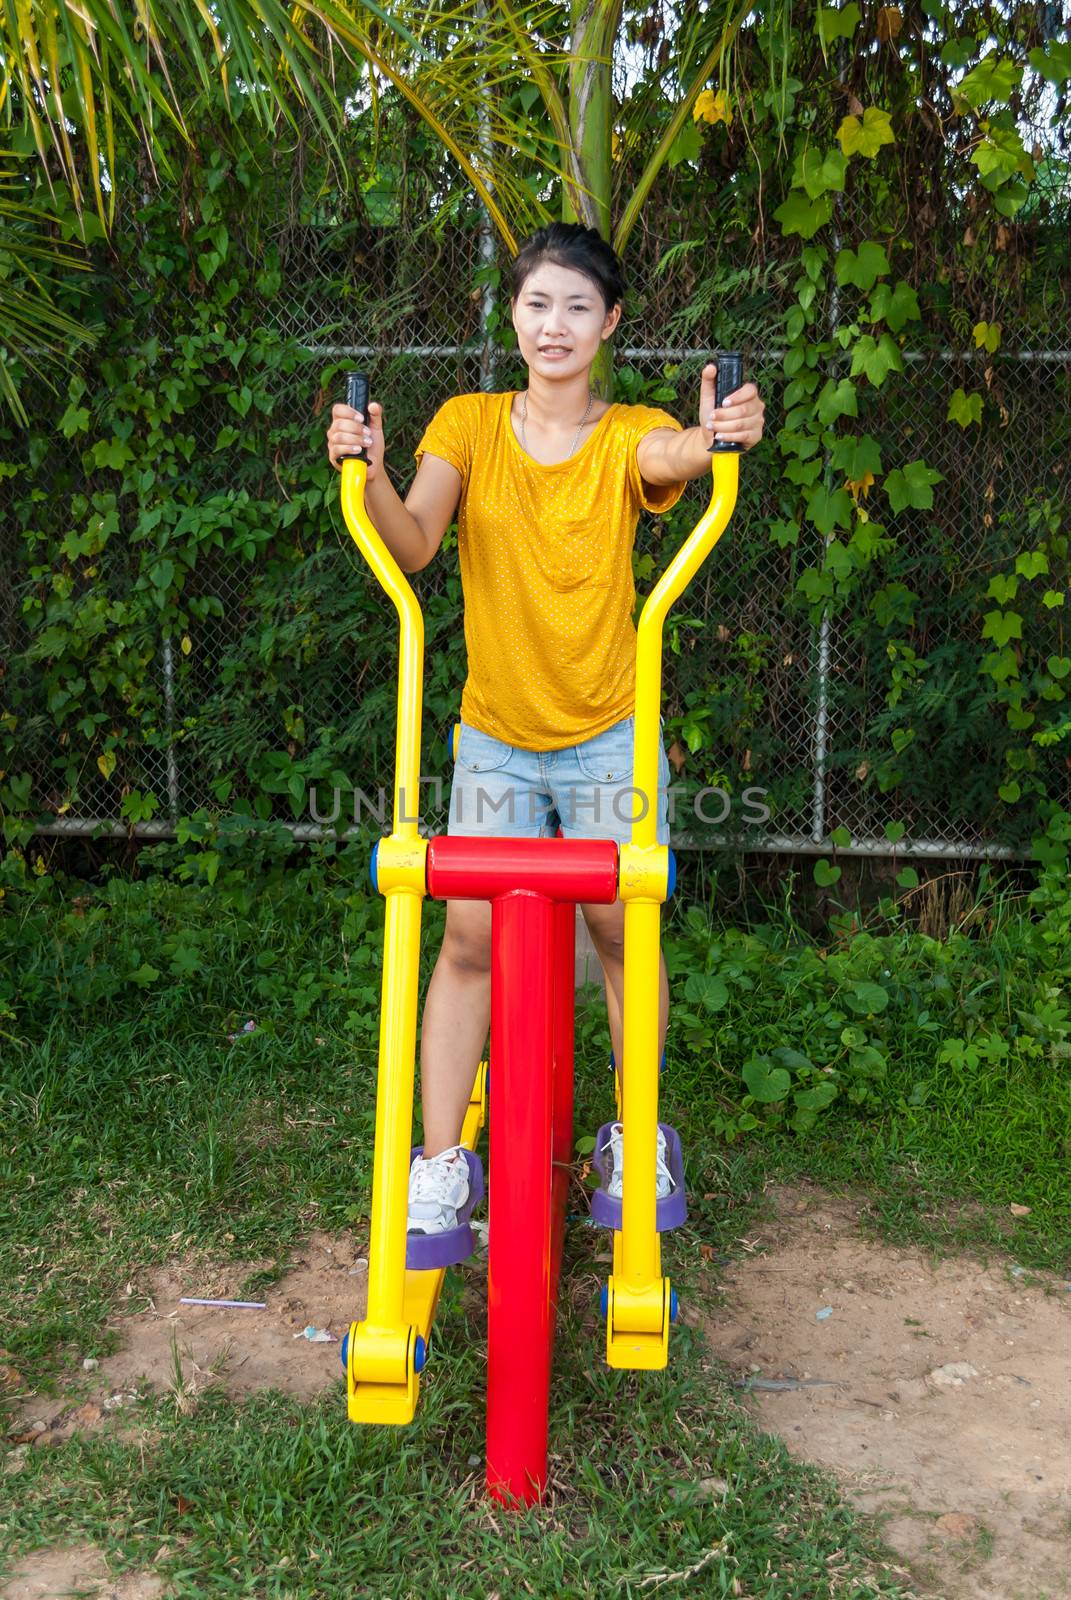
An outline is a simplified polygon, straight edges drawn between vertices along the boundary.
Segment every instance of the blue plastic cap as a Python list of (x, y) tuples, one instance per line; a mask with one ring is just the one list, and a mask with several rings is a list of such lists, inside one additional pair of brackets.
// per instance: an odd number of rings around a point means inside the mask
[(677, 1292), (671, 1288), (670, 1296), (669, 1319), (671, 1323), (675, 1323), (677, 1319), (679, 1307)]
[(342, 1340), (340, 1348), (340, 1353), (341, 1363), (344, 1371), (348, 1371), (348, 1350), (349, 1332), (347, 1331)]
[(425, 1341), (423, 1337), (418, 1335), (415, 1342), (414, 1351), (414, 1371), (418, 1374), (422, 1372), (426, 1363), (427, 1355), (427, 1349)]
[(370, 879), (374, 892), (378, 892), (377, 857), (379, 845), (379, 841), (377, 841), (372, 850), (369, 867), (369, 871)]
[(608, 1285), (604, 1284), (600, 1291), (600, 1313), (604, 1318), (608, 1312)]
[(668, 855), (668, 865), (666, 899), (671, 898), (675, 890), (677, 878), (677, 867), (675, 855), (673, 850), (669, 848)]

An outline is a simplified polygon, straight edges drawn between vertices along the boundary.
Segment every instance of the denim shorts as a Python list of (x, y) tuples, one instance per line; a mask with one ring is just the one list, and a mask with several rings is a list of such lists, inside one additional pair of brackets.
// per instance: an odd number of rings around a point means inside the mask
[(514, 747), (461, 722), (451, 792), (448, 832), (451, 836), (554, 837), (560, 824), (563, 837), (630, 840), (633, 816), (644, 814), (645, 804), (657, 805), (657, 842), (669, 844), (668, 806), (669, 766), (661, 738), (659, 742), (659, 792), (647, 801), (633, 786), (633, 743), (635, 719), (631, 715), (596, 736), (569, 748), (542, 753)]

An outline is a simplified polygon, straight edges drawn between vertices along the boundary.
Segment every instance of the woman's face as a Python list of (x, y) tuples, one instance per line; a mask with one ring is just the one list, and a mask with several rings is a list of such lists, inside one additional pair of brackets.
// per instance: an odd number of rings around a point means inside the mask
[(607, 312), (598, 284), (580, 271), (544, 261), (530, 273), (511, 309), (521, 355), (531, 371), (552, 378), (571, 377), (587, 373), (602, 342), (611, 335), (621, 316), (620, 304)]

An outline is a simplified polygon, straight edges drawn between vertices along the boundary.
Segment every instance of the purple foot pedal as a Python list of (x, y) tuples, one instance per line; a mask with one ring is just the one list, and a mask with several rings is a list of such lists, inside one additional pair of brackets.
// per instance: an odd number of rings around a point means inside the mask
[[(656, 1200), (656, 1231), (664, 1232), (680, 1226), (688, 1219), (684, 1177), (683, 1154), (679, 1135), (671, 1125), (658, 1123), (666, 1142), (665, 1160), (674, 1186), (669, 1194)], [(591, 1218), (597, 1225), (620, 1231), (622, 1224), (622, 1200), (609, 1195), (605, 1189), (611, 1174), (609, 1143), (613, 1124), (607, 1123), (598, 1130), (595, 1149), (592, 1159), (601, 1181), (591, 1198)]]
[[(436, 1234), (409, 1232), (406, 1239), (406, 1267), (410, 1270), (439, 1270), (463, 1261), (475, 1251), (475, 1240), (470, 1223), (472, 1212), (484, 1195), (484, 1180), (482, 1164), (479, 1157), (472, 1151), (464, 1149), (461, 1153), (468, 1164), (470, 1188), (468, 1197), (458, 1211), (457, 1225), (448, 1231)], [(423, 1145), (411, 1150), (411, 1161), (423, 1152)]]

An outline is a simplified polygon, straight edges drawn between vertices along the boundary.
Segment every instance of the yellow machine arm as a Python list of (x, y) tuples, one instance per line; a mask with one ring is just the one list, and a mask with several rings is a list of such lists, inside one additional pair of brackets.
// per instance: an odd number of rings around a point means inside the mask
[(666, 1366), (671, 1300), (670, 1283), (661, 1274), (654, 1180), (658, 1115), (659, 1051), (659, 967), (661, 906), (669, 892), (669, 849), (657, 843), (658, 790), (663, 627), (666, 615), (718, 541), (732, 515), (738, 492), (739, 454), (727, 452), (712, 456), (712, 494), (708, 509), (656, 585), (643, 607), (638, 627), (634, 765), (634, 785), (647, 802), (633, 824), (631, 842), (621, 847), (619, 894), (625, 905), (623, 1061), (619, 1066), (623, 1133), (622, 1229), (614, 1237), (614, 1260), (607, 1298), (607, 1361), (612, 1367), (653, 1369)]
[[(421, 612), (413, 590), (367, 514), (364, 497), (368, 463), (361, 455), (342, 462), (341, 503), (345, 523), (363, 557), (397, 610), (401, 629), (396, 724), (396, 762), (392, 833), (377, 844), (373, 857), (374, 885), (386, 898), (367, 1305), (364, 1321), (351, 1325), (346, 1350), (348, 1414), (356, 1422), (404, 1423), (413, 1420), (424, 1356), (443, 1276), (442, 1272), (412, 1272), (405, 1269), (408, 1179), (412, 1130), (421, 922), (427, 842), (418, 832), (424, 632)], [(462, 1141), (473, 1149), (483, 1120), (483, 1071), (466, 1116)], [(367, 416), (368, 384), (362, 375), (350, 374), (348, 402)]]

